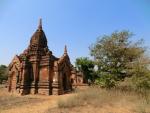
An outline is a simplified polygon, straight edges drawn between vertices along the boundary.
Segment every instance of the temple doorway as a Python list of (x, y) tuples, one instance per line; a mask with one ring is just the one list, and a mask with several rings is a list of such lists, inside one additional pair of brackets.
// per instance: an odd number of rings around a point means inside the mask
[(67, 78), (66, 74), (63, 74), (63, 90), (66, 91), (67, 89)]
[(11, 77), (10, 78), (10, 82), (9, 80), (10, 84), (9, 87), (9, 91), (13, 91), (12, 92), (16, 90), (16, 74), (13, 70)]

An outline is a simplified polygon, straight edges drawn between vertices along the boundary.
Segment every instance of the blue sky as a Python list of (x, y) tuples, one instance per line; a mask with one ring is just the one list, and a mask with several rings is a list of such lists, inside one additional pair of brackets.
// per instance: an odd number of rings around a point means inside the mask
[(22, 53), (24, 49), (26, 49), (29, 44), (30, 38), (37, 28), (39, 18), (42, 18), (43, 22), (43, 28), (47, 37), (49, 49), (51, 50), (56, 57), (60, 57), (63, 53), (64, 49), (64, 45), (67, 45), (68, 49), (68, 53), (73, 64), (75, 60), (78, 57), (90, 56), (89, 46), (96, 41), (97, 37), (102, 36), (105, 34), (110, 34), (115, 31), (128, 30), (134, 33), (135, 35), (132, 40), (138, 40), (142, 38), (145, 40), (145, 46), (150, 47), (150, 0), (0, 0), (0, 60), (0, 64), (4, 64), (8, 65), (16, 53), (17, 54)]

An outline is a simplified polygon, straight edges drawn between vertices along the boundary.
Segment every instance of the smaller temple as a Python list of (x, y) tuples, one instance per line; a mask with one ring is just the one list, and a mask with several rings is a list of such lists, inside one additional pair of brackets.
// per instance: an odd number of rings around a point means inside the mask
[(72, 90), (72, 83), (74, 82), (72, 76), (75, 76), (74, 73), (71, 62), (70, 64), (70, 59), (67, 52), (67, 46), (65, 46), (63, 55), (59, 58), (55, 57), (49, 49), (47, 43), (47, 39), (42, 27), (42, 20), (40, 19), (38, 27), (34, 34), (31, 37), (29, 46), (25, 49), (23, 53), (14, 57), (9, 66), (8, 87), (8, 91), (11, 92), (15, 92), (19, 93), (23, 95), (30, 94), (34, 94), (55, 95), (60, 95)]

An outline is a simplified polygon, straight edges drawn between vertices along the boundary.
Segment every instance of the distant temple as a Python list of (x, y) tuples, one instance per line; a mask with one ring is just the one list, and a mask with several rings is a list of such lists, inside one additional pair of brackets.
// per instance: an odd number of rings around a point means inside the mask
[[(44, 32), (42, 28), (42, 20), (40, 19), (39, 25), (37, 30), (35, 32), (31, 38), (30, 43), (28, 47), (23, 53), (18, 56), (16, 55), (13, 59), (9, 66), (9, 67), (8, 88), (9, 92), (17, 92), (23, 95), (28, 94), (38, 94), (51, 95), (55, 94), (59, 95), (72, 90), (72, 84), (73, 80), (75, 77), (75, 73), (72, 73), (72, 63), (71, 65), (70, 60), (67, 51), (67, 47), (65, 46), (63, 55), (59, 58), (55, 57), (52, 53), (48, 48), (47, 43), (47, 39)], [(73, 74), (74, 78), (71, 78), (72, 74)]]

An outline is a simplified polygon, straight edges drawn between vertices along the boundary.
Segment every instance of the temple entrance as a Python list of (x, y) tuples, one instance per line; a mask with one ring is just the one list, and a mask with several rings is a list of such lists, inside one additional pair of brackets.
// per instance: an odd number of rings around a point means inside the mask
[(63, 90), (66, 91), (67, 89), (67, 78), (66, 74), (63, 74)]
[(10, 78), (10, 80), (9, 91), (13, 91), (12, 92), (16, 90), (16, 73), (14, 72), (12, 72), (12, 74)]

